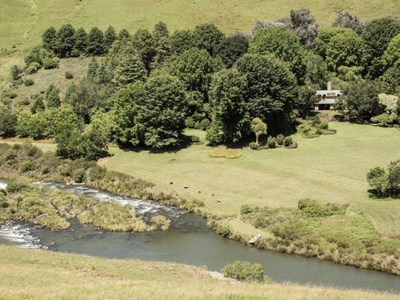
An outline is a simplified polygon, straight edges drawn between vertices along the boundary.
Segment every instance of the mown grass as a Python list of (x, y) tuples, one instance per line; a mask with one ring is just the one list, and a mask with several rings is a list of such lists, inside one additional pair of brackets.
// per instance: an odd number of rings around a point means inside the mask
[[(238, 159), (231, 160), (227, 159), (217, 160), (209, 156), (210, 148), (205, 145), (194, 145), (176, 152), (159, 153), (155, 154), (148, 151), (128, 152), (116, 149), (111, 149), (113, 156), (103, 160), (101, 164), (112, 170), (135, 176), (155, 183), (158, 187), (171, 188), (184, 197), (195, 197), (203, 201), (208, 209), (217, 214), (239, 214), (241, 204), (247, 203), (252, 206), (289, 207), (297, 206), (297, 202), (303, 198), (313, 198), (325, 203), (332, 202), (343, 204), (348, 203), (363, 210), (378, 232), (393, 237), (400, 235), (400, 200), (378, 201), (369, 197), (365, 174), (374, 166), (386, 166), (388, 162), (399, 158), (400, 134), (396, 129), (332, 122), (329, 127), (337, 130), (337, 134), (313, 139), (306, 139), (296, 136), (299, 146), (296, 150), (276, 149), (257, 151), (242, 149), (244, 155)], [(185, 184), (190, 188), (184, 189)], [(194, 134), (194, 129), (189, 134)]]
[(113, 260), (72, 254), (20, 249), (12, 247), (0, 246), (0, 279), (0, 294), (3, 299), (130, 299), (194, 299), (400, 299), (400, 295), (370, 291), (334, 289), (327, 287), (313, 287), (288, 284), (238, 283), (234, 284), (226, 280), (221, 280), (213, 277), (204, 269), (184, 265), (132, 260)]

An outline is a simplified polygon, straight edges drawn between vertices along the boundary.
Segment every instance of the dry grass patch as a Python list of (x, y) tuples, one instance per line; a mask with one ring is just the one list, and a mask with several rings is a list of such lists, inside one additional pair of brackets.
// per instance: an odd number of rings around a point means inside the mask
[(216, 158), (222, 158), (222, 157), (231, 159), (238, 158), (242, 156), (242, 152), (240, 150), (234, 149), (227, 149), (220, 148), (213, 150), (210, 152), (210, 156)]

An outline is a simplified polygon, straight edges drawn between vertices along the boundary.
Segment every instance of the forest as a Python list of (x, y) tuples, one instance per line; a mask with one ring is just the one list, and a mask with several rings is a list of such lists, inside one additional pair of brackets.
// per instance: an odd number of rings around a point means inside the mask
[[(361, 20), (347, 11), (340, 12), (331, 27), (321, 28), (307, 8), (296, 10), (292, 9), (289, 16), (275, 21), (256, 21), (251, 32), (236, 32), (226, 36), (214, 23), (199, 24), (192, 30), (180, 30), (170, 33), (167, 24), (159, 21), (152, 31), (141, 29), (133, 34), (124, 29), (118, 32), (110, 25), (104, 32), (94, 26), (88, 33), (82, 28), (77, 29), (68, 23), (57, 29), (51, 26), (42, 34), (42, 46), (33, 48), (25, 58), (25, 67), (12, 66), (12, 84), (1, 93), (0, 134), (4, 137), (29, 137), (35, 139), (54, 139), (57, 144), (57, 155), (65, 158), (94, 160), (107, 155), (108, 145), (113, 144), (123, 148), (145, 147), (151, 149), (164, 149), (182, 145), (184, 128), (205, 129), (207, 142), (211, 145), (239, 143), (255, 135), (256, 147), (269, 147), (275, 136), (286, 132), (297, 125), (299, 120), (308, 118), (316, 102), (320, 100), (316, 95), (316, 90), (325, 89), (328, 81), (343, 93), (334, 107), (348, 121), (360, 123), (372, 123), (382, 126), (398, 126), (400, 113), (399, 93), (400, 67), (400, 18), (391, 16), (370, 20)], [(81, 81), (71, 84), (61, 99), (58, 87), (52, 84), (44, 91), (31, 95), (32, 101), (15, 102), (19, 87), (35, 85), (34, 81), (25, 77), (38, 71), (57, 68), (61, 60), (74, 57), (78, 59), (91, 57), (86, 74)], [(66, 80), (74, 78), (74, 74), (65, 71)], [(260, 134), (270, 137), (259, 141)]]

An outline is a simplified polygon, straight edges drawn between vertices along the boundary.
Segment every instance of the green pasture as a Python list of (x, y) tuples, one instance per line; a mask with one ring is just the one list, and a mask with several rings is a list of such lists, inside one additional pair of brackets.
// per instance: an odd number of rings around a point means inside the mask
[(377, 1), (345, 0), (327, 2), (322, 0), (307, 0), (282, 2), (278, 0), (259, 0), (255, 1), (245, 0), (224, 1), (202, 0), (194, 0), (190, 1), (176, 0), (163, 1), (157, 0), (123, 0), (117, 1), (95, 0), (55, 0), (51, 1), (39, 0), (0, 0), (0, 89), (4, 84), (4, 80), (9, 76), (8, 72), (13, 64), (21, 64), (25, 53), (34, 46), (41, 44), (41, 37), (44, 31), (52, 25), (58, 30), (63, 24), (71, 23), (75, 28), (83, 27), (88, 31), (95, 25), (104, 31), (110, 24), (118, 31), (125, 28), (132, 33), (143, 28), (152, 30), (155, 24), (161, 21), (166, 22), (171, 32), (178, 29), (192, 29), (198, 24), (212, 22), (228, 35), (236, 31), (249, 32), (258, 19), (265, 21), (274, 21), (280, 18), (289, 16), (291, 9), (308, 8), (322, 26), (330, 26), (340, 11), (348, 9), (355, 15), (362, 19), (369, 18), (375, 18), (393, 14), (399, 11), (400, 5), (395, 1)]
[[(113, 156), (99, 162), (109, 169), (132, 175), (153, 182), (160, 187), (171, 188), (182, 194), (201, 199), (214, 212), (220, 214), (239, 214), (241, 204), (247, 203), (253, 206), (295, 207), (299, 199), (308, 197), (324, 202), (349, 203), (360, 208), (367, 214), (378, 231), (392, 237), (400, 235), (400, 200), (382, 201), (369, 198), (366, 174), (373, 166), (386, 166), (392, 160), (399, 159), (400, 139), (400, 132), (392, 128), (380, 128), (371, 126), (336, 122), (328, 124), (339, 132), (335, 135), (324, 136), (314, 139), (304, 139), (296, 134), (293, 139), (299, 143), (298, 149), (275, 149), (256, 151), (242, 148), (242, 157), (235, 159), (213, 158), (209, 155), (212, 148), (205, 145), (193, 145), (175, 152), (153, 153), (146, 151), (125, 151), (117, 149), (111, 149)], [(204, 140), (204, 131), (189, 130), (187, 135), (200, 135)]]

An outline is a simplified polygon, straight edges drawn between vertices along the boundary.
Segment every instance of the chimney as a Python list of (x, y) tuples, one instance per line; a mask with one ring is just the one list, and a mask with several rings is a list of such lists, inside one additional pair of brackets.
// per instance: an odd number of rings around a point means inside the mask
[(328, 80), (327, 86), (327, 90), (330, 91), (332, 90), (331, 82), (329, 81)]

